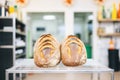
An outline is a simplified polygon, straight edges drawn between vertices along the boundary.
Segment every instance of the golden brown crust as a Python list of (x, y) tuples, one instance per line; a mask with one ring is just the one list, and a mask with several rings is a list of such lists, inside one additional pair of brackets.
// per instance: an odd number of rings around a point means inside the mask
[(59, 44), (55, 38), (50, 34), (44, 34), (46, 35), (42, 35), (36, 42), (34, 48), (34, 60), (35, 64), (39, 67), (48, 67), (55, 66), (60, 63), (61, 59), (62, 61), (62, 63), (67, 66), (76, 66), (84, 64), (86, 62), (87, 54), (86, 56), (86, 51), (85, 47), (83, 43), (80, 39), (73, 35), (69, 35), (62, 43), (60, 46)]
[(34, 60), (35, 64), (39, 67), (47, 67), (56, 66), (60, 61), (60, 57), (59, 44), (55, 38), (50, 34), (44, 34), (46, 35), (42, 35), (36, 42), (34, 48)]
[(73, 35), (69, 35), (61, 45), (61, 49), (59, 50), (61, 50), (62, 58), (62, 63), (67, 66), (76, 66), (84, 64), (86, 61), (87, 56), (86, 55), (86, 51), (85, 47), (83, 43), (80, 39)]
[(35, 53), (35, 49), (39, 47), (39, 45), (43, 44), (45, 42), (52, 42), (52, 44), (54, 44), (56, 46), (60, 45), (59, 44), (55, 38), (50, 34), (45, 34), (41, 36), (35, 43), (34, 47), (34, 51)]

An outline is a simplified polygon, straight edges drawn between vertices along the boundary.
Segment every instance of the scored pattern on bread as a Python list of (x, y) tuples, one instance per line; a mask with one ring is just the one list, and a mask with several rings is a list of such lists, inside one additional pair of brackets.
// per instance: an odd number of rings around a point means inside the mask
[(60, 45), (54, 37), (50, 34), (45, 34), (41, 36), (36, 42), (34, 46), (34, 60), (35, 64), (39, 67), (50, 67), (55, 66), (59, 63), (61, 58), (59, 57), (61, 57), (60, 52), (60, 48), (59, 50)]
[(86, 62), (87, 56), (86, 49), (83, 43), (80, 39), (73, 35), (69, 35), (63, 42), (61, 45), (61, 49), (59, 50), (61, 50), (62, 58), (62, 63), (67, 66), (76, 66), (84, 64)]

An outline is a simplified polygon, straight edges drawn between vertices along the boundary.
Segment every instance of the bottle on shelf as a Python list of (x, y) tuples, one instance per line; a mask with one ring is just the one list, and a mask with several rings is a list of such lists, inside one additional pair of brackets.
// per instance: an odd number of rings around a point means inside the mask
[(107, 19), (111, 19), (111, 12), (110, 8), (107, 8), (106, 13), (106, 17)]
[(98, 27), (97, 30), (97, 34), (98, 36), (105, 33), (105, 31), (103, 27)]
[(98, 20), (100, 20), (102, 19), (102, 8), (101, 5), (98, 11), (98, 18), (97, 16)]
[(109, 48), (110, 50), (114, 50), (115, 48), (115, 43), (112, 38), (112, 36), (109, 42)]
[(117, 15), (117, 18), (120, 19), (120, 4), (119, 2), (119, 7)]
[(6, 17), (7, 15), (8, 17), (9, 11), (9, 1), (6, 0), (5, 3), (5, 7), (4, 5), (5, 9), (5, 13), (4, 11)]
[(116, 20), (117, 18), (117, 12), (116, 5), (117, 4), (113, 3), (112, 10), (112, 20)]
[(14, 9), (15, 17), (18, 18), (18, 6), (16, 5), (14, 5)]
[(104, 4), (102, 7), (102, 18), (105, 19), (106, 18), (106, 14)]
[(9, 0), (9, 16), (15, 16), (15, 11), (14, 4), (11, 0), (11, 3)]
[(8, 4), (8, 0), (7, 2), (6, 0), (4, 4), (0, 3), (0, 16), (5, 17), (3, 16), (8, 16), (8, 6), (9, 8)]
[(0, 2), (0, 16), (4, 17), (5, 15), (5, 9), (4, 4), (1, 4)]

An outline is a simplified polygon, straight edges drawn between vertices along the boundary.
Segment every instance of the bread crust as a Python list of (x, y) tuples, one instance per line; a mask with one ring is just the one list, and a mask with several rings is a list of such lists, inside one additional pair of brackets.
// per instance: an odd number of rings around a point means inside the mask
[(73, 35), (69, 35), (62, 43), (61, 45), (61, 49), (59, 50), (61, 50), (62, 58), (62, 63), (67, 66), (76, 66), (84, 64), (86, 61), (87, 57), (86, 53), (87, 55), (86, 50), (86, 49), (83, 43), (80, 39)]
[(61, 57), (60, 52), (60, 48), (59, 50), (60, 45), (54, 37), (50, 34), (44, 34), (46, 35), (42, 35), (36, 42), (34, 48), (34, 63), (39, 67), (48, 67), (57, 66), (55, 65), (59, 64)]

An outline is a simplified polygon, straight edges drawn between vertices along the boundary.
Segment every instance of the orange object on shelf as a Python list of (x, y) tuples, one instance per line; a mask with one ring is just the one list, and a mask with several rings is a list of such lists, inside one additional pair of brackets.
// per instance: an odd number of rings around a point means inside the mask
[(120, 4), (119, 2), (119, 7), (117, 15), (117, 19), (118, 17), (120, 20)]
[(111, 50), (115, 49), (115, 44), (112, 38), (111, 38), (109, 42), (109, 49)]

